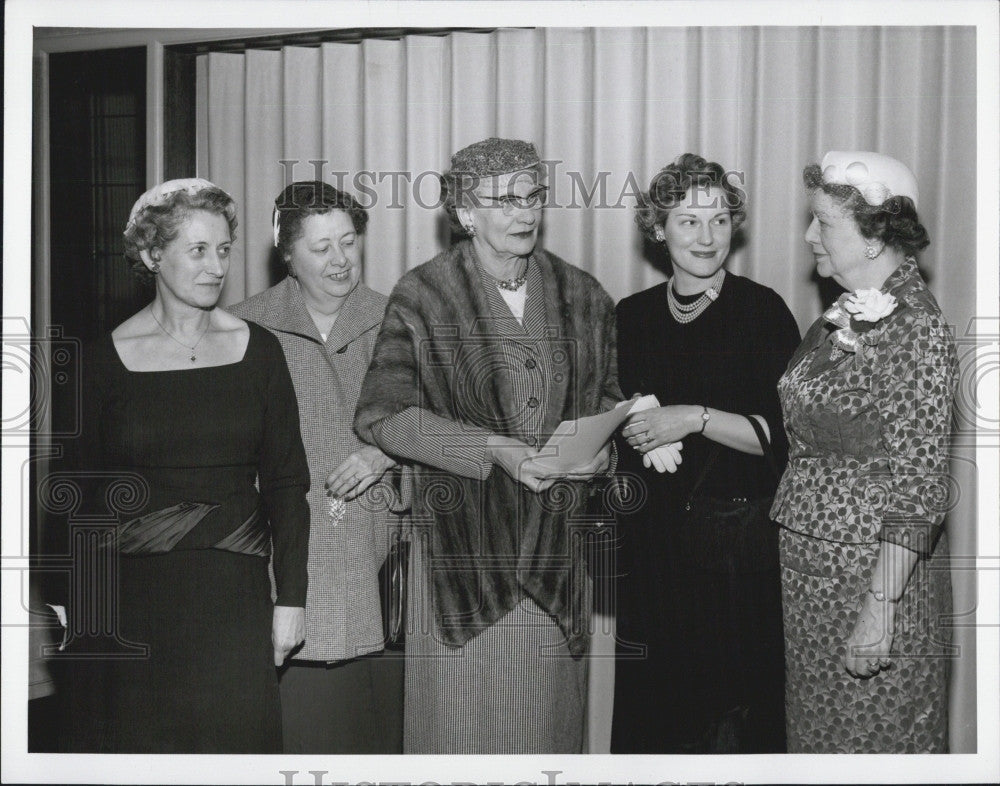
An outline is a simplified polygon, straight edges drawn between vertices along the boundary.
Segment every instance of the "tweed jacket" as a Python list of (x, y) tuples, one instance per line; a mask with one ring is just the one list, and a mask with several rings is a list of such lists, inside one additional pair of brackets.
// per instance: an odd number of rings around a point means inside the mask
[(338, 525), (332, 524), (324, 484), (329, 473), (363, 445), (351, 428), (360, 387), (371, 358), (387, 298), (360, 283), (347, 298), (324, 344), (307, 310), (296, 280), (289, 276), (273, 287), (230, 308), (235, 315), (259, 323), (279, 339), (288, 364), (299, 405), (300, 426), (310, 469), (310, 489), (307, 496), (311, 517), (308, 566), (309, 584), (306, 605), (306, 638), (304, 647), (293, 656), (297, 659), (330, 662), (357, 657), (383, 648), (378, 573), (387, 551), (389, 528), (396, 518), (379, 502), (378, 485), (360, 499), (347, 502), (346, 514)]
[[(476, 443), (487, 431), (510, 436), (532, 445), (542, 445), (560, 422), (598, 413), (618, 402), (614, 302), (592, 276), (539, 249), (530, 260), (529, 287), (523, 328), (512, 318), (497, 319), (497, 309), (508, 309), (487, 288), (470, 242), (465, 240), (402, 277), (392, 293), (372, 363), (359, 399), (355, 428), (364, 440), (378, 440), (383, 421), (415, 407), (451, 424), (458, 450), (466, 438)], [(574, 656), (587, 651), (588, 590), (579, 522), (588, 491), (584, 483), (561, 483), (541, 494), (532, 493), (501, 470), (463, 475), (441, 470), (440, 447), (423, 456), (405, 455), (415, 461), (413, 510), (414, 524), (428, 522), (436, 622), (447, 644), (462, 645), (506, 615), (527, 596), (559, 623)]]

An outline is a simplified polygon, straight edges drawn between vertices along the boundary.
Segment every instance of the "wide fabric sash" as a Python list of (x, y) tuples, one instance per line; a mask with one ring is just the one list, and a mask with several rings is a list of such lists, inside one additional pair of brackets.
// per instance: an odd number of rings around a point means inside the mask
[[(187, 502), (181, 503), (149, 513), (126, 522), (118, 530), (116, 544), (120, 553), (131, 555), (145, 555), (166, 553), (172, 551), (182, 538), (186, 535), (210, 513), (220, 507), (218, 504)], [(248, 518), (227, 536), (211, 547), (217, 549), (255, 556), (268, 557), (271, 552), (269, 533), (259, 509), (255, 509)]]

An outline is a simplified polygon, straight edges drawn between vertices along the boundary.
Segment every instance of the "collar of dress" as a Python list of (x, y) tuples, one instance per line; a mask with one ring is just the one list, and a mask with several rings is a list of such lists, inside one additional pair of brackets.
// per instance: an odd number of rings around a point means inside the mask
[(381, 323), (384, 311), (384, 298), (360, 282), (346, 299), (329, 334), (324, 343), (308, 311), (296, 280), (289, 276), (266, 292), (260, 324), (277, 331), (299, 334), (322, 344), (332, 351), (340, 350)]

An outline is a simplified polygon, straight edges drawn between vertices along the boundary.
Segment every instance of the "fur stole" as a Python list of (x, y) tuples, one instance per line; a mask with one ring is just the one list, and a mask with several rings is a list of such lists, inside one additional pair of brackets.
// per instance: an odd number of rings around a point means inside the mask
[[(590, 600), (584, 557), (583, 522), (573, 523), (582, 512), (588, 489), (585, 483), (558, 483), (543, 494), (534, 494), (496, 466), (485, 480), (460, 477), (423, 464), (415, 467), (413, 511), (415, 524), (430, 522), (429, 558), (438, 626), (447, 643), (459, 646), (499, 620), (527, 594), (560, 624), (572, 654), (583, 655), (588, 647)], [(363, 440), (373, 442), (373, 425), (410, 407), (422, 407), (443, 417), (520, 439), (527, 435), (518, 432), (519, 410), (509, 372), (495, 369), (501, 356), (497, 328), (470, 242), (465, 240), (405, 275), (393, 290), (356, 412), (355, 429)], [(548, 335), (539, 339), (539, 352), (569, 351), (572, 359), (570, 374), (555, 374), (547, 383), (539, 444), (543, 444), (561, 420), (595, 414), (620, 397), (616, 379), (614, 302), (592, 276), (539, 249), (532, 256), (542, 278)]]

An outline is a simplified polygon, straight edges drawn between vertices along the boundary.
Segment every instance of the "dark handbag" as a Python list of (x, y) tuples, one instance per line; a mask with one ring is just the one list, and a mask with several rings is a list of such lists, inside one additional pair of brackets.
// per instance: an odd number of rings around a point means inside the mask
[[(737, 498), (727, 499), (697, 495), (698, 491), (718, 457), (721, 447), (716, 444), (695, 483), (681, 512), (674, 535), (677, 557), (683, 564), (703, 570), (721, 573), (750, 573), (778, 569), (778, 526), (768, 517), (774, 496), (755, 499)], [(760, 443), (769, 466), (777, 478), (781, 474), (769, 442), (762, 428), (755, 418), (748, 417)]]
[(405, 642), (407, 615), (407, 596), (411, 543), (406, 533), (405, 521), (411, 512), (412, 500), (412, 475), (410, 470), (395, 466), (388, 481), (391, 488), (389, 499), (394, 499), (396, 504), (389, 504), (389, 512), (400, 519), (389, 531), (390, 544), (387, 555), (380, 569), (378, 577), (383, 627), (383, 642), (385, 650), (400, 651), (405, 650)]
[(397, 530), (390, 535), (392, 539), (388, 553), (379, 573), (379, 583), (383, 626), (384, 646), (387, 650), (401, 651), (405, 648), (407, 588), (411, 543)]

